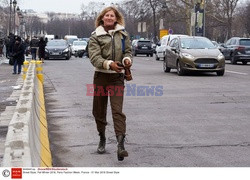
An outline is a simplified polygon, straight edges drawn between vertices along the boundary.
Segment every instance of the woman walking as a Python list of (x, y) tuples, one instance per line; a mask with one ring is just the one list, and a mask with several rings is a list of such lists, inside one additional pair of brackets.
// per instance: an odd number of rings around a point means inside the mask
[[(17, 36), (16, 38), (15, 36), (15, 43), (13, 47), (13, 54), (12, 54), (14, 62), (13, 74), (18, 74), (16, 73), (20, 74), (21, 72), (21, 67), (23, 64), (25, 58), (24, 57), (25, 48), (22, 42), (21, 37)], [(18, 66), (18, 71), (17, 69)]]
[(128, 156), (128, 152), (125, 150), (124, 141), (126, 130), (126, 117), (122, 110), (123, 108), (124, 82), (124, 68), (130, 68), (132, 64), (131, 56), (131, 49), (129, 36), (124, 27), (124, 19), (121, 13), (115, 7), (107, 7), (100, 13), (95, 22), (96, 30), (92, 34), (89, 41), (88, 51), (90, 60), (95, 69), (94, 79), (95, 93), (93, 101), (93, 115), (95, 119), (100, 138), (100, 140), (97, 150), (99, 154), (105, 153), (106, 138), (105, 133), (107, 122), (106, 120), (108, 97), (110, 97), (110, 102), (115, 132), (118, 144), (117, 156), (119, 161), (121, 161)]
[(39, 59), (43, 62), (44, 62), (45, 54), (46, 41), (45, 41), (43, 37), (41, 37), (39, 41)]

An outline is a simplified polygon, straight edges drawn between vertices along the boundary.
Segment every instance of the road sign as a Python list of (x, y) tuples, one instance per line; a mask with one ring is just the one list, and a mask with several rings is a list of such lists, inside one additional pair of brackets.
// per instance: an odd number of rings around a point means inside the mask
[(168, 30), (164, 29), (161, 29), (160, 32), (160, 40), (164, 35), (168, 35)]
[(173, 34), (173, 30), (171, 29), (169, 29), (168, 32), (169, 34)]

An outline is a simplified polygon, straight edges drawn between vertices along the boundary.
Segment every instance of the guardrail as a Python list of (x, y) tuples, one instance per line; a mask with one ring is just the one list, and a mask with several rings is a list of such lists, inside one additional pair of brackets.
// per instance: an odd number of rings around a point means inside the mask
[(3, 167), (52, 167), (52, 161), (49, 142), (48, 133), (46, 114), (43, 89), (42, 61), (31, 61), (29, 62), (25, 61), (23, 69), (23, 76), (24, 82), (19, 100), (16, 107), (14, 114), (10, 122), (6, 139), (5, 146), (5, 151), (3, 159)]

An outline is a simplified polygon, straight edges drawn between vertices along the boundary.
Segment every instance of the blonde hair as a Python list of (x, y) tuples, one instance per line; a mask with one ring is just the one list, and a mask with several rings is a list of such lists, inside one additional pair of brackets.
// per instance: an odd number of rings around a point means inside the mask
[(102, 10), (102, 11), (98, 16), (95, 22), (95, 26), (97, 27), (101, 25), (103, 25), (103, 20), (102, 20), (105, 14), (110, 11), (113, 11), (115, 14), (117, 21), (116, 23), (121, 25), (124, 26), (125, 26), (124, 18), (123, 16), (115, 7), (111, 6), (109, 7), (108, 7)]

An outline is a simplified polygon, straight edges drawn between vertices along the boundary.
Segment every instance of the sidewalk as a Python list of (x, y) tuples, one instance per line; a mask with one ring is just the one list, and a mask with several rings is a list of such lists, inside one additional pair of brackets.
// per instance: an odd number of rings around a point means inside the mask
[(4, 63), (8, 64), (9, 62), (9, 61), (5, 56), (1, 55), (0, 56), (0, 65)]
[(0, 166), (2, 165), (1, 164), (4, 152), (4, 144), (6, 137), (6, 136), (8, 129), (8, 125), (13, 115), (15, 108), (16, 105), (20, 95), (20, 88), (19, 88), (23, 81), (22, 79), (22, 75), (14, 75), (12, 74), (13, 70), (13, 66), (8, 65), (9, 60), (5, 58), (1, 57), (0, 58)]

